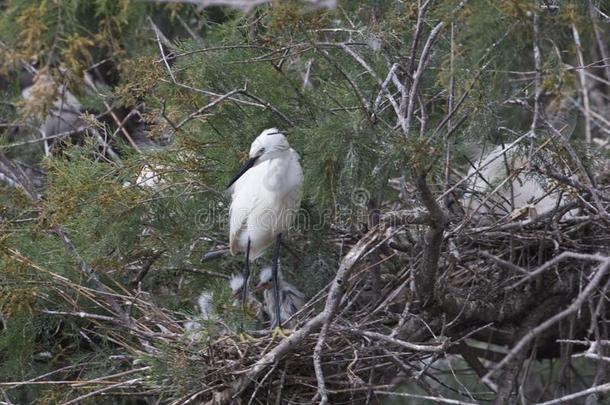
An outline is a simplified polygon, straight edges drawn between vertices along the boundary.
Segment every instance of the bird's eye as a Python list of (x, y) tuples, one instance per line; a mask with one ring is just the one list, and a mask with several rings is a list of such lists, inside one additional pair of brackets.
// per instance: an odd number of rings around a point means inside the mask
[(265, 151), (265, 148), (263, 147), (261, 147), (258, 152), (258, 155), (262, 155)]

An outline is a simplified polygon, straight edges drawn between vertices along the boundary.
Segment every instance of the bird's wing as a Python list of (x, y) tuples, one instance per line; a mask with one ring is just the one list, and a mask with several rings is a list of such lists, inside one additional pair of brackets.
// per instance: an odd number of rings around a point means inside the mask
[(239, 245), (241, 233), (246, 229), (248, 218), (251, 213), (259, 204), (262, 198), (261, 193), (262, 188), (254, 175), (255, 169), (251, 169), (242, 176), (234, 185), (231, 205), (229, 210), (230, 224), (230, 230), (229, 234), (230, 240), (230, 250), (231, 254), (236, 254), (239, 250)]
[(239, 244), (241, 232), (245, 229), (249, 213), (252, 209), (247, 209), (247, 207), (237, 204), (232, 203), (230, 209), (230, 232), (229, 236), (230, 240), (230, 254), (235, 255), (239, 250)]
[(287, 301), (291, 302), (293, 311), (292, 313), (296, 312), (302, 308), (305, 302), (304, 294), (295, 287), (291, 285), (287, 285), (282, 290), (283, 296), (281, 301)]

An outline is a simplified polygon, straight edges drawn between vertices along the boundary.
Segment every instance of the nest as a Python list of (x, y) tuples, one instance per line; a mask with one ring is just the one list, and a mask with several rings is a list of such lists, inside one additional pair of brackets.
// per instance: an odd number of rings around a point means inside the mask
[[(187, 344), (185, 350), (193, 367), (202, 371), (191, 391), (176, 403), (194, 397), (212, 403), (225, 403), (238, 398), (245, 402), (274, 403), (311, 403), (327, 395), (332, 403), (366, 403), (374, 397), (380, 398), (402, 386), (417, 385), (430, 392), (443, 388), (456, 394), (467, 394), (459, 387), (443, 387), (437, 376), (439, 361), (451, 369), (452, 354), (458, 353), (465, 357), (464, 342), (480, 341), (510, 346), (516, 344), (529, 326), (547, 318), (549, 307), (557, 312), (578, 297), (586, 283), (595, 275), (604, 254), (608, 253), (610, 229), (592, 215), (585, 214), (559, 222), (550, 214), (546, 218), (508, 221), (490, 228), (467, 227), (443, 244), (433, 296), (420, 298), (411, 290), (416, 270), (422, 266), (423, 250), (421, 239), (408, 237), (408, 231), (381, 226), (372, 230), (353, 246), (344, 258), (336, 279), (308, 303), (296, 317), (296, 326), (288, 338), (273, 336), (271, 331), (254, 331), (249, 337), (227, 334)], [(541, 333), (536, 355), (540, 358), (557, 356), (560, 351), (560, 329), (553, 327)], [(502, 359), (502, 353), (484, 350), (478, 354), (483, 362), (468, 363), (481, 377)], [(583, 314), (572, 331), (571, 339), (583, 338), (594, 314)], [(595, 302), (608, 291), (599, 289), (585, 299)], [(490, 400), (494, 395), (491, 390), (474, 396), (477, 401)], [(454, 221), (449, 227), (455, 229), (461, 223)]]
[[(266, 367), (252, 384), (245, 384), (238, 376), (260, 365), (260, 360), (276, 348), (278, 343), (266, 336), (245, 343), (226, 337), (210, 344), (210, 350), (227, 350), (241, 353), (241, 358), (226, 356), (222, 368), (229, 372), (209, 385), (215, 393), (238, 394), (243, 400), (252, 399), (265, 403), (282, 400), (291, 403), (308, 403), (321, 397), (321, 391), (335, 403), (367, 402), (372, 397), (411, 383), (430, 389), (430, 384), (438, 386), (430, 365), (452, 353), (460, 353), (466, 358), (463, 345), (466, 339), (511, 346), (519, 342), (528, 330), (575, 300), (581, 299), (596, 303), (607, 294), (607, 285), (583, 298), (583, 287), (602, 271), (610, 245), (610, 228), (594, 215), (585, 212), (561, 221), (553, 213), (540, 218), (506, 221), (487, 227), (467, 227), (444, 243), (439, 262), (439, 271), (432, 297), (417, 297), (410, 288), (424, 255), (421, 241), (381, 227), (378, 234), (388, 235), (375, 254), (364, 257), (353, 266), (333, 322), (320, 332), (316, 330), (299, 339), (289, 353)], [(541, 330), (536, 355), (539, 359), (558, 356), (561, 350), (562, 329), (555, 326)], [(591, 322), (600, 322), (608, 313), (582, 313), (570, 334), (570, 339), (584, 339)], [(503, 356), (490, 350), (487, 356), (479, 354), (486, 366), (473, 360), (469, 365), (483, 377)], [(299, 314), (297, 328), (307, 326), (323, 306), (314, 298), (306, 309)], [(207, 400), (225, 402), (227, 397), (210, 395)], [(475, 398), (481, 401), (493, 398), (490, 391)], [(323, 313), (333, 301), (327, 298)], [(456, 229), (461, 223), (456, 221), (450, 227)], [(323, 390), (318, 378), (324, 376)], [(604, 200), (604, 208), (609, 209), (608, 200)]]
[[(610, 228), (590, 208), (595, 202), (585, 199), (580, 214), (560, 221), (555, 212), (531, 219), (508, 219), (484, 227), (471, 225), (458, 214), (446, 221), (437, 256), (429, 254), (440, 231), (424, 209), (392, 213), (398, 221), (383, 219), (358, 238), (340, 243), (349, 247), (332, 282), (311, 299), (294, 318), (294, 327), (285, 338), (268, 331), (249, 331), (242, 335), (209, 325), (195, 339), (184, 330), (184, 316), (159, 307), (148, 293), (110, 292), (77, 255), (82, 271), (90, 275), (95, 288), (86, 288), (34, 264), (14, 250), (13, 258), (52, 277), (57, 295), (79, 310), (52, 314), (85, 318), (90, 324), (82, 330), (101, 336), (121, 349), (120, 374), (77, 383), (95, 388), (74, 401), (103, 393), (153, 395), (174, 404), (200, 402), (309, 403), (327, 398), (333, 403), (365, 403), (392, 395), (418, 395), (397, 390), (401, 387), (417, 387), (437, 398), (441, 393), (484, 401), (494, 398), (508, 361), (521, 360), (536, 341), (533, 357), (556, 357), (565, 349), (561, 341), (589, 342), (592, 331), (603, 341), (608, 338), (601, 326), (609, 314), (602, 301), (608, 297), (608, 280)], [(476, 373), (488, 389), (469, 395), (459, 384), (448, 384), (439, 376), (450, 371), (454, 376), (456, 367)], [(86, 311), (69, 297), (85, 295), (93, 305)], [(64, 229), (56, 230), (68, 247), (74, 247)], [(603, 210), (610, 209), (610, 199), (600, 192)], [(558, 325), (572, 315), (569, 333)], [(508, 353), (491, 349), (491, 344), (513, 348)], [(431, 257), (437, 260), (434, 274), (428, 274)]]

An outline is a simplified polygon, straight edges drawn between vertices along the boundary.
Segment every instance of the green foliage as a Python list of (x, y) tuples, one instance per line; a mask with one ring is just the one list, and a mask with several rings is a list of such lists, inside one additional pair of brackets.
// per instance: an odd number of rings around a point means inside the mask
[[(150, 293), (155, 302), (181, 319), (197, 319), (193, 304), (203, 288), (213, 292), (219, 313), (232, 328), (251, 317), (236, 310), (226, 284), (198, 270), (229, 274), (241, 271), (243, 258), (238, 257), (200, 264), (201, 255), (227, 243), (228, 199), (223, 189), (246, 155), (253, 138), (265, 128), (276, 127), (286, 133), (292, 147), (300, 154), (305, 174), (303, 219), (288, 241), (299, 258), (283, 253), (282, 264), (287, 277), (311, 297), (326, 285), (334, 273), (339, 254), (345, 253), (343, 236), (366, 230), (369, 207), (397, 200), (397, 191), (387, 186), (389, 179), (409, 177), (415, 168), (430, 168), (430, 182), (438, 191), (443, 187), (443, 135), (434, 129), (448, 114), (448, 87), (453, 80), (455, 99), (469, 93), (455, 121), (466, 119), (447, 142), (454, 147), (456, 163), (464, 163), (473, 148), (469, 145), (513, 139), (496, 128), (504, 125), (516, 131), (529, 129), (531, 113), (507, 104), (508, 98), (531, 98), (530, 76), (518, 81), (509, 72), (533, 71), (531, 1), (471, 0), (458, 9), (452, 0), (434, 2), (427, 17), (430, 26), (442, 19), (446, 24), (420, 87), (428, 117), (427, 128), (419, 134), (420, 122), (414, 123), (414, 135), (405, 140), (389, 104), (373, 118), (364, 108), (374, 103), (390, 64), (390, 57), (401, 55), (400, 81), (409, 85), (408, 56), (417, 17), (416, 2), (383, 1), (377, 2), (344, 1), (339, 10), (311, 11), (292, 1), (258, 9), (247, 15), (220, 7), (201, 12), (193, 5), (127, 0), (8, 0), (0, 20), (0, 73), (27, 61), (45, 67), (58, 79), (63, 70), (84, 106), (103, 116), (107, 104), (117, 107), (140, 107), (154, 137), (175, 131), (175, 140), (168, 148), (134, 153), (115, 136), (114, 143), (122, 145), (119, 163), (100, 158), (99, 146), (93, 139), (77, 145), (68, 142), (53, 156), (41, 159), (40, 144), (10, 149), (9, 154), (37, 156), (26, 162), (46, 171), (42, 200), (32, 203), (20, 191), (1, 192), (0, 314), (11, 316), (6, 329), (0, 331), (0, 379), (28, 378), (46, 371), (50, 364), (34, 362), (36, 352), (50, 350), (54, 361), (70, 362), (89, 356), (103, 364), (84, 373), (89, 377), (111, 372), (116, 365), (103, 359), (116, 348), (113, 338), (96, 336), (94, 346), (79, 334), (83, 328), (97, 330), (93, 320), (58, 320), (41, 312), (45, 309), (72, 311), (74, 302), (94, 314), (110, 316), (112, 311), (72, 285), (91, 287), (94, 282), (80, 271), (79, 264), (52, 231), (57, 224), (67, 229), (80, 256), (111, 288)], [(575, 1), (555, 15), (541, 16), (544, 87), (547, 91), (573, 87), (575, 78), (565, 73), (563, 62), (574, 62), (571, 23), (582, 29), (581, 35), (590, 41), (592, 34), (583, 24), (585, 10)], [(159, 344), (162, 356), (134, 356), (154, 370), (152, 379), (172, 399), (191, 393), (204, 369), (187, 350)], [(81, 77), (84, 69), (106, 58), (116, 62), (121, 77), (118, 86), (98, 93), (83, 89)], [(147, 17), (160, 24), (169, 37), (173, 55), (170, 77)], [(0, 116), (8, 122), (18, 120), (18, 87), (1, 91)], [(146, 187), (135, 182), (143, 169), (155, 171), (160, 187)], [(203, 333), (194, 346), (200, 350), (215, 333), (213, 323), (204, 323)], [(234, 90), (240, 96), (218, 103), (194, 118), (189, 115)], [(330, 43), (349, 42), (368, 67), (363, 67), (352, 55)], [(150, 270), (139, 285), (134, 284), (138, 269), (150, 260)], [(45, 395), (49, 403), (66, 392), (49, 390)], [(101, 131), (110, 136), (115, 129), (100, 123)], [(4, 132), (2, 147), (16, 141)], [(454, 27), (454, 50), (451, 54), (450, 26)], [(308, 65), (310, 86), (303, 85)], [(270, 260), (268, 256), (258, 260), (257, 268)]]
[(13, 316), (7, 327), (0, 335), (0, 356), (3, 365), (0, 369), (0, 377), (3, 381), (12, 380), (12, 381), (27, 378), (29, 367), (33, 361), (32, 357), (36, 350), (40, 349), (36, 345), (36, 335), (42, 325), (39, 323), (40, 319), (33, 319), (25, 313), (20, 315)]

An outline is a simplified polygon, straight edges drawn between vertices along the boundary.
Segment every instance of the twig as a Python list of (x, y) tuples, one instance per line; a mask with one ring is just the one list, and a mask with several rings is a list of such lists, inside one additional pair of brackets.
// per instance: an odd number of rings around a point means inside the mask
[(179, 130), (182, 126), (194, 118), (225, 100), (236, 94), (245, 93), (246, 89), (245, 87), (242, 89), (235, 89), (217, 98), (213, 101), (193, 112), (186, 117), (182, 120), (175, 126), (175, 130)]
[[(198, 5), (202, 7), (225, 6), (243, 10), (244, 12), (248, 12), (258, 6), (273, 2), (270, 0), (145, 0), (150, 2), (154, 1), (164, 3), (188, 3)], [(319, 8), (336, 8), (336, 0), (307, 0), (307, 2), (314, 7)]]
[(592, 0), (588, 0), (589, 14), (592, 20), (593, 28), (595, 35), (600, 55), (605, 62), (604, 69), (607, 81), (610, 81), (610, 65), (607, 61), (609, 61), (610, 57), (608, 53), (607, 44), (607, 40), (604, 40), (604, 34), (600, 28), (598, 24), (598, 17)]
[(324, 342), (328, 333), (329, 326), (329, 322), (325, 322), (319, 335), (317, 344), (316, 345), (312, 356), (317, 384), (317, 392), (320, 398), (320, 405), (324, 405), (328, 403), (328, 391), (326, 388), (323, 370), (321, 364), (321, 354), (323, 342)]
[[(101, 292), (109, 293), (111, 292), (99, 279), (96, 273), (82, 257), (78, 252), (74, 244), (63, 227), (60, 225), (56, 225), (54, 229), (56, 233), (60, 238), (68, 250), (74, 257), (79, 265), (81, 272), (91, 280), (92, 280), (97, 290)], [(134, 326), (133, 321), (129, 315), (110, 294), (105, 294), (104, 297), (106, 301), (117, 315), (125, 322), (127, 326), (132, 327)]]
[[(448, 132), (451, 132), (451, 119), (448, 114), (453, 111), (453, 101), (455, 89), (454, 76), (454, 56), (455, 52), (454, 49), (455, 45), (454, 34), (455, 27), (453, 23), (451, 23), (450, 36), (451, 36), (450, 55), (450, 68), (449, 91), (447, 105), (448, 113), (447, 120)], [(444, 146), (445, 150), (444, 175), (444, 185), (443, 192), (447, 191), (449, 187), (450, 176), (451, 145), (449, 141), (449, 133), (445, 135)], [(445, 200), (445, 206), (447, 206), (449, 201), (449, 196), (447, 196)]]
[(155, 34), (159, 49), (164, 63), (168, 72), (174, 84), (176, 81), (175, 77), (168, 61), (163, 46), (161, 38), (165, 38), (166, 47), (169, 42), (154, 23), (150, 17), (151, 16), (147, 16), (148, 20)]
[(373, 113), (377, 114), (382, 98), (382, 94), (386, 93), (385, 94), (389, 101), (393, 107), (397, 115), (400, 115), (400, 110), (395, 107), (396, 102), (391, 92), (388, 88), (390, 82), (395, 81), (399, 86), (399, 90), (403, 89), (402, 88), (402, 84), (399, 83), (396, 77), (396, 71), (401, 66), (397, 63), (394, 63), (391, 67), (387, 74), (385, 79), (380, 83), (380, 89), (372, 107)]
[(201, 262), (205, 262), (213, 260), (218, 259), (229, 254), (230, 250), (227, 248), (223, 249), (221, 249), (207, 252), (201, 256)]
[(565, 251), (560, 254), (545, 263), (536, 269), (527, 273), (529, 275), (507, 288), (513, 289), (534, 278), (543, 272), (557, 264), (562, 261), (566, 259), (576, 259), (584, 261), (591, 261), (604, 262), (610, 260), (608, 257), (597, 254), (588, 254), (566, 251)]
[(493, 384), (491, 377), (519, 355), (531, 341), (549, 328), (568, 316), (578, 311), (587, 298), (588, 299), (595, 290), (610, 268), (610, 258), (606, 258), (599, 266), (591, 280), (583, 290), (572, 303), (569, 307), (553, 316), (532, 329), (523, 336), (516, 345), (514, 345), (510, 351), (501, 362), (492, 368), (482, 380), (487, 384)]
[(444, 341), (438, 345), (429, 345), (415, 344), (386, 335), (380, 333), (361, 330), (355, 328), (351, 328), (346, 330), (354, 334), (381, 341), (386, 343), (390, 343), (410, 351), (432, 353), (441, 353), (446, 352), (450, 345), (449, 339)]
[(205, 275), (222, 279), (227, 280), (231, 277), (225, 274), (209, 270), (196, 268), (189, 268), (185, 267), (181, 268), (177, 267), (175, 268), (171, 267), (169, 268), (161, 268), (161, 270), (169, 271), (184, 272), (199, 274)]
[(532, 24), (533, 30), (533, 53), (535, 69), (535, 75), (534, 84), (535, 88), (534, 101), (534, 108), (532, 122), (530, 128), (530, 145), (528, 158), (528, 162), (531, 162), (534, 149), (534, 141), (537, 135), (538, 121), (539, 123), (541, 108), (542, 80), (542, 72), (541, 55), (539, 45), (539, 20), (538, 13), (534, 11), (533, 14), (533, 20)]
[[(367, 113), (368, 116), (371, 116), (370, 112), (370, 104), (352, 78), (341, 68), (337, 62), (332, 59), (324, 49), (316, 48), (323, 57), (343, 76), (350, 86), (354, 91), (360, 102), (363, 110)], [(315, 47), (317, 45), (312, 43)]]
[(610, 382), (605, 384), (599, 385), (594, 387), (558, 398), (548, 401), (539, 403), (536, 405), (553, 405), (568, 402), (573, 403), (574, 400), (590, 394), (599, 393), (610, 392)]
[(444, 22), (439, 22), (433, 29), (428, 37), (428, 38), (420, 56), (418, 67), (413, 76), (413, 82), (410, 87), (408, 99), (403, 98), (401, 101), (401, 112), (405, 110), (404, 103), (408, 102), (408, 105), (406, 109), (406, 119), (403, 113), (400, 117), (399, 117), (404, 135), (408, 139), (411, 126), (413, 112), (416, 95), (419, 88), (419, 84), (424, 72), (426, 65), (427, 65), (429, 53), (441, 28), (444, 26)]
[(610, 222), (610, 216), (601, 201), (596, 188), (595, 179), (579, 158), (576, 152), (568, 140), (563, 137), (558, 129), (554, 128), (554, 126), (545, 120), (545, 124), (549, 127), (555, 136), (559, 141), (563, 147), (568, 153), (573, 162), (575, 163), (582, 176), (588, 183), (587, 188), (592, 197), (599, 215), (600, 215), (608, 222)]
[(53, 135), (45, 136), (45, 138), (38, 138), (25, 141), (12, 143), (8, 144), (0, 145), (0, 150), (5, 149), (27, 145), (33, 144), (47, 140), (71, 136), (72, 135), (78, 134), (84, 131), (90, 127), (86, 125), (82, 125), (77, 128), (72, 130), (66, 131)]
[(72, 316), (83, 318), (87, 318), (92, 319), (117, 323), (120, 321), (113, 317), (104, 315), (94, 314), (82, 311), (78, 312), (55, 311), (53, 310), (43, 310), (40, 312), (51, 315)]
[(442, 403), (456, 405), (479, 405), (475, 403), (467, 402), (445, 398), (413, 394), (403, 392), (399, 392), (381, 391), (377, 390), (373, 392), (376, 394), (392, 396), (405, 397), (412, 398), (421, 399), (434, 402)]
[(282, 119), (292, 127), (296, 127), (296, 124), (285, 114), (275, 107), (269, 102), (259, 97), (244, 90), (242, 93), (243, 95), (252, 99), (256, 101), (265, 108), (270, 110)]
[[(592, 140), (591, 133), (591, 122), (590, 107), (589, 94), (587, 86), (586, 77), (583, 69), (579, 69), (578, 73), (579, 77), (581, 93), (583, 101), (583, 107), (585, 112), (584, 116), (585, 120), (585, 139), (588, 144), (590, 144)], [(572, 22), (572, 31), (579, 63), (582, 66), (584, 66), (584, 61), (579, 33), (576, 25)]]
[[(365, 68), (370, 75), (377, 81), (380, 87), (380, 94), (384, 91), (388, 100), (391, 104), (396, 114), (400, 114), (400, 110), (398, 104), (387, 87), (392, 76), (399, 65), (395, 63), (390, 70), (386, 79), (382, 82), (378, 75), (374, 71), (366, 61), (358, 54), (349, 47), (343, 44), (342, 49), (356, 60), (361, 66)], [(376, 108), (378, 105), (378, 100), (376, 99), (371, 113), (376, 114)]]
[(427, 184), (426, 175), (422, 172), (415, 174), (415, 181), (419, 194), (420, 199), (428, 211), (431, 220), (431, 224), (425, 235), (424, 240), (425, 244), (421, 263), (414, 276), (416, 291), (419, 299), (423, 301), (427, 298), (433, 296), (433, 289), (437, 276), (438, 266), (443, 240), (443, 234), (448, 221), (447, 216), (437, 202)]
[(87, 398), (89, 398), (103, 393), (116, 388), (123, 387), (127, 388), (131, 386), (144, 380), (144, 377), (139, 377), (126, 381), (122, 381), (96, 390), (63, 403), (60, 405), (67, 405), (74, 404), (78, 403)]
[[(346, 289), (346, 281), (353, 266), (360, 260), (372, 252), (368, 247), (377, 240), (378, 228), (373, 228), (373, 230), (356, 244), (345, 257), (342, 263), (342, 268), (344, 263), (348, 263), (345, 268), (342, 275), (345, 279), (340, 278), (341, 266), (338, 271), (330, 290), (323, 313), (325, 319), (313, 353), (313, 358), (318, 360), (314, 364), (316, 379), (318, 383), (318, 392), (321, 397), (320, 405), (325, 405), (328, 401), (328, 395), (325, 386), (323, 371), (319, 362), (321, 358), (321, 354), (328, 330)], [(369, 252), (365, 252), (367, 248)]]
[(521, 267), (514, 264), (514, 263), (500, 259), (500, 258), (485, 251), (480, 251), (481, 255), (510, 270), (512, 270), (522, 274), (530, 275), (530, 272), (529, 272)]

